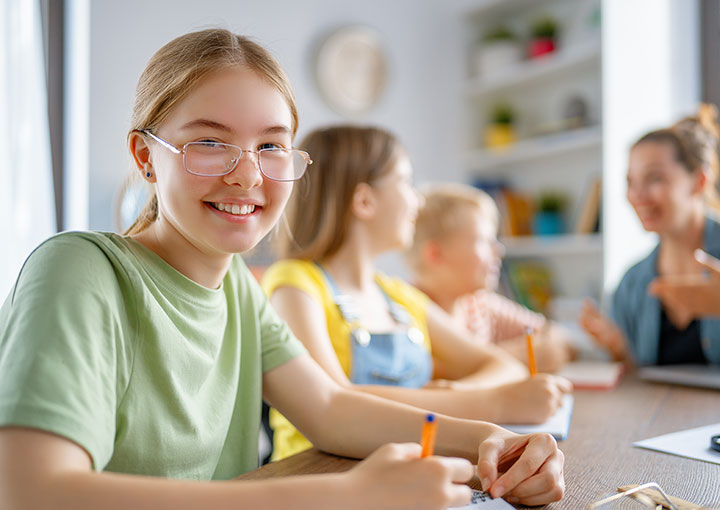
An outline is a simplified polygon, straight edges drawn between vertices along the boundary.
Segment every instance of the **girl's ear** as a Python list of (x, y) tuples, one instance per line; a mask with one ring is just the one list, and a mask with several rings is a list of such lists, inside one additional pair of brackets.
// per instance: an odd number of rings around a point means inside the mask
[(135, 131), (131, 133), (128, 145), (136, 168), (142, 173), (142, 177), (150, 182), (155, 182), (155, 177), (151, 170), (152, 169), (152, 165), (149, 148), (145, 139), (139, 131)]
[(422, 248), (421, 252), (421, 256), (425, 264), (429, 267), (433, 267), (437, 265), (444, 260), (444, 256), (441, 244), (434, 240), (428, 240)]
[(695, 192), (702, 195), (704, 192), (706, 186), (709, 181), (708, 176), (710, 170), (704, 165), (698, 168), (695, 173), (696, 175), (696, 179), (694, 191)]
[(359, 183), (356, 187), (351, 200), (351, 208), (353, 215), (359, 219), (369, 219), (376, 213), (376, 199), (373, 187), (366, 183)]

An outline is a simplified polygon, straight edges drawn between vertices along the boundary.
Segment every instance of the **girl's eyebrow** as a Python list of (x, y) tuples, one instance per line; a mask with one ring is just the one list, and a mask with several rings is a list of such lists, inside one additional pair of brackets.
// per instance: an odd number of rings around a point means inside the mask
[(229, 127), (219, 122), (207, 119), (197, 119), (189, 122), (180, 127), (183, 129), (189, 129), (197, 127), (206, 127), (222, 131), (229, 132), (234, 131)]
[[(198, 127), (205, 127), (231, 133), (234, 131), (232, 128), (219, 122), (208, 119), (196, 119), (181, 126), (181, 130), (190, 129)], [(260, 134), (262, 135), (271, 134), (290, 134), (290, 128), (284, 125), (277, 125), (268, 127), (262, 130)]]

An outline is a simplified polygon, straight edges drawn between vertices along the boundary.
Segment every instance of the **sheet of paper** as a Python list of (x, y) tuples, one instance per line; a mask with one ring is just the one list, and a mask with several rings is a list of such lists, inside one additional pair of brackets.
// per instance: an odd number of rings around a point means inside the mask
[(720, 452), (714, 450), (710, 448), (710, 438), (714, 435), (720, 434), (720, 423), (716, 424), (667, 434), (644, 440), (633, 443), (633, 446), (662, 452), (674, 455), (717, 464), (720, 464)]
[(563, 397), (563, 402), (561, 406), (555, 414), (549, 420), (542, 424), (536, 425), (515, 424), (505, 425), (500, 425), (512, 431), (521, 434), (536, 433), (549, 433), (558, 440), (566, 439), (568, 435), (572, 413), (573, 405), (573, 396), (568, 394)]
[(720, 367), (708, 365), (670, 365), (666, 366), (651, 366), (643, 367), (638, 370), (638, 376), (644, 380), (709, 388), (720, 389)]
[(621, 377), (623, 370), (623, 364), (620, 362), (612, 362), (592, 360), (578, 360), (565, 365), (557, 374), (570, 380), (574, 385), (576, 389), (608, 389), (614, 387)]
[(474, 509), (493, 510), (514, 510), (514, 507), (502, 499), (500, 498), (492, 499), (486, 492), (482, 491), (473, 490), (472, 500), (470, 504), (462, 507), (453, 507), (447, 510), (470, 510)]

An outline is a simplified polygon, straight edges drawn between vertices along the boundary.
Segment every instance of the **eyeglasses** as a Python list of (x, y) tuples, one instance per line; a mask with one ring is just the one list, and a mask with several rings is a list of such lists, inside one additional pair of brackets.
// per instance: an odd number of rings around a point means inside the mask
[(229, 174), (234, 170), (244, 153), (253, 153), (257, 155), (258, 167), (263, 176), (274, 181), (287, 182), (300, 179), (305, 172), (308, 165), (312, 164), (309, 154), (301, 150), (275, 147), (262, 149), (256, 151), (244, 149), (234, 145), (212, 141), (189, 142), (179, 148), (164, 140), (147, 130), (138, 130), (151, 137), (163, 146), (175, 154), (182, 154), (186, 171), (194, 175), (203, 176), (221, 176)]

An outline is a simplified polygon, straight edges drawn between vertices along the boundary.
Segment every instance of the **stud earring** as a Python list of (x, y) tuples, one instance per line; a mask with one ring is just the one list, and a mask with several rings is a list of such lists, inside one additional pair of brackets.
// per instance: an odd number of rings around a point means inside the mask
[(150, 173), (152, 172), (147, 171), (149, 172), (145, 172), (147, 173), (145, 174), (147, 178), (150, 178), (152, 174)]

